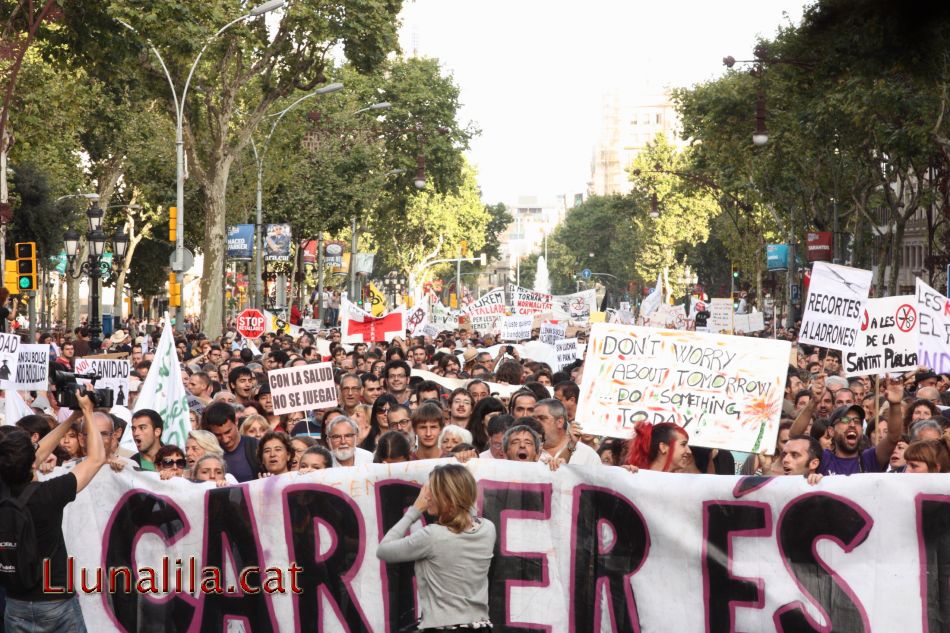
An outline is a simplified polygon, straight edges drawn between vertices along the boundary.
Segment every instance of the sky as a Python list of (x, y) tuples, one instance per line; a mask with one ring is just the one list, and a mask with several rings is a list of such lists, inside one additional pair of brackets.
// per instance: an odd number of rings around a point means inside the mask
[(800, 22), (804, 0), (503, 0), (408, 0), (403, 8), (400, 42), (405, 53), (439, 58), (445, 71), (453, 76), (461, 92), (460, 123), (473, 122), (481, 131), (467, 155), (478, 171), (484, 201), (514, 203), (521, 195), (551, 196), (584, 192), (590, 175), (590, 158), (601, 127), (601, 109), (603, 94), (640, 92), (648, 87), (682, 87), (715, 78), (723, 73), (722, 58), (750, 59), (757, 37), (772, 37), (780, 25)]

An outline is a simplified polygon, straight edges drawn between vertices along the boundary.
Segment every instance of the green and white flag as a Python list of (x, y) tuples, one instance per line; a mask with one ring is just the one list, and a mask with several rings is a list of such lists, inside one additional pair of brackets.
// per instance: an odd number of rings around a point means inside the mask
[[(166, 323), (148, 374), (141, 386), (135, 410), (152, 409), (159, 413), (164, 423), (162, 438), (163, 444), (173, 444), (183, 448), (191, 427), (186, 389), (183, 383), (170, 320), (166, 319)], [(131, 425), (127, 425), (120, 446), (134, 452), (137, 450), (132, 438)]]

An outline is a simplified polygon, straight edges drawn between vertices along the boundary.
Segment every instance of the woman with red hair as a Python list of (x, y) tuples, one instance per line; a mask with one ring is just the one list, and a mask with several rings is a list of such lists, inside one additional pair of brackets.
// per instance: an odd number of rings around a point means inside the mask
[(630, 443), (628, 463), (644, 469), (667, 472), (686, 472), (692, 464), (692, 454), (688, 445), (688, 434), (683, 428), (673, 423), (652, 424), (641, 422), (635, 425), (636, 434)]

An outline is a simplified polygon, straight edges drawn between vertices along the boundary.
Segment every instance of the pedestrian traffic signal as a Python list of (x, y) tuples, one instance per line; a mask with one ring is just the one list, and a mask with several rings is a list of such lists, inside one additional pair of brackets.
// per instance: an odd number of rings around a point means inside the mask
[(169, 242), (177, 242), (177, 207), (169, 207)]
[(17, 261), (14, 259), (7, 259), (5, 262), (4, 278), (3, 280), (4, 286), (11, 295), (15, 295), (19, 293), (19, 290), (17, 280)]
[(732, 267), (732, 275), (733, 279), (737, 281), (739, 280), (740, 274), (738, 269), (734, 264)]
[(15, 243), (17, 271), (17, 286), (18, 292), (23, 292), (34, 291), (38, 289), (37, 280), (36, 242)]

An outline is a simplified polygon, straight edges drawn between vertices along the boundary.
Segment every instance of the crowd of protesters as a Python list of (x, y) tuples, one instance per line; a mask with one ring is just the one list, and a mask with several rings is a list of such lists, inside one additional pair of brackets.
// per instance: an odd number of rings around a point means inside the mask
[[(85, 397), (81, 413), (59, 408), (53, 393), (24, 394), (35, 412), (0, 427), (0, 479), (8, 494), (19, 496), (32, 479), (41, 482), (26, 503), (37, 523), (42, 556), (62, 561), (66, 554), (60, 527), (63, 509), (102, 466), (156, 472), (160, 479), (178, 478), (222, 487), (271, 476), (299, 476), (315, 470), (453, 457), (458, 460), (495, 459), (541, 463), (540, 467), (556, 469), (564, 465), (622, 466), (631, 472), (646, 469), (678, 473), (802, 476), (815, 485), (824, 476), (880, 472), (935, 473), (950, 471), (950, 375), (937, 375), (923, 368), (900, 377), (843, 377), (839, 353), (797, 346), (797, 364), (789, 367), (775, 455), (753, 453), (738, 461), (730, 451), (691, 446), (687, 431), (672, 423), (638, 425), (635, 438), (628, 441), (584, 434), (584, 421), (575, 419), (584, 365), (582, 359), (560, 370), (519, 356), (516, 348), (502, 346), (495, 355), (482, 351), (495, 341), (468, 331), (446, 331), (434, 338), (408, 337), (388, 343), (341, 344), (338, 329), (299, 334), (266, 334), (254, 345), (245, 345), (233, 330), (213, 340), (192, 329), (175, 341), (188, 398), (192, 428), (182, 446), (162, 444), (164, 421), (156, 411), (136, 408), (134, 389), (127, 405), (94, 411)], [(132, 322), (100, 343), (79, 328), (73, 336), (40, 335), (38, 342), (51, 344), (52, 367), (69, 371), (77, 358), (102, 351), (127, 353), (134, 381), (146, 379), (161, 332)], [(333, 362), (339, 404), (329, 409), (278, 415), (274, 411), (267, 371), (323, 361)], [(390, 532), (380, 555), (391, 560), (410, 560), (412, 548), (398, 539), (428, 506), (442, 504), (451, 535), (467, 535), (482, 548), (495, 532), (467, 519), (468, 483), (459, 478), (457, 491), (434, 501), (427, 488), (400, 533)], [(7, 593), (5, 622), (9, 631), (36, 630), (26, 624), (39, 607), (60, 608), (78, 618), (75, 602), (33, 591)], [(464, 382), (452, 389), (418, 375), (421, 370)], [(128, 426), (137, 451), (127, 455), (118, 446)]]

